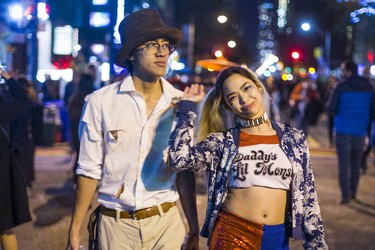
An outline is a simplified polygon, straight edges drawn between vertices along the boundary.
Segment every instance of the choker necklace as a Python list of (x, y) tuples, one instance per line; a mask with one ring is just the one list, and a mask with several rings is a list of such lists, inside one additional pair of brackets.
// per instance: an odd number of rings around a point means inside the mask
[(253, 119), (243, 119), (239, 117), (237, 117), (237, 121), (240, 127), (243, 128), (254, 127), (258, 126), (262, 124), (266, 121), (268, 120), (268, 116), (266, 112), (263, 112), (265, 113), (261, 116), (257, 118)]

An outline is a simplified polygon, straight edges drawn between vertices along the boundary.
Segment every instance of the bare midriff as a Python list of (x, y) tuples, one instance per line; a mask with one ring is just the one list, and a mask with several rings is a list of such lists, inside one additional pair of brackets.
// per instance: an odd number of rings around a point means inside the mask
[(275, 225), (285, 223), (285, 215), (287, 195), (287, 190), (267, 188), (263, 187), (253, 186), (253, 187), (237, 189), (238, 188), (230, 188), (226, 199), (223, 205), (223, 209), (226, 211), (243, 218), (248, 221), (260, 224)]

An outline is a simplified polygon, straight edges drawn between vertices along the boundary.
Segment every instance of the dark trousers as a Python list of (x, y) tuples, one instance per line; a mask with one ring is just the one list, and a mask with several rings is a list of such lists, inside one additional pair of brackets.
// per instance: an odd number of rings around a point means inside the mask
[(339, 174), (339, 182), (342, 194), (342, 200), (347, 201), (351, 198), (355, 198), (359, 181), (362, 156), (363, 152), (363, 148), (365, 144), (365, 135), (363, 137), (337, 133), (336, 136), (336, 150), (338, 158)]

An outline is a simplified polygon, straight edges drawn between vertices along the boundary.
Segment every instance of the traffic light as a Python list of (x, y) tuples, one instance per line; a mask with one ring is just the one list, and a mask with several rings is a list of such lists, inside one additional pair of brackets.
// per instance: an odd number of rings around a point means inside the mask
[(293, 51), (291, 54), (292, 59), (295, 60), (299, 60), (300, 58), (300, 52), (298, 51)]
[(303, 60), (304, 54), (302, 49), (300, 48), (291, 48), (288, 53), (289, 59), (292, 62), (301, 62)]

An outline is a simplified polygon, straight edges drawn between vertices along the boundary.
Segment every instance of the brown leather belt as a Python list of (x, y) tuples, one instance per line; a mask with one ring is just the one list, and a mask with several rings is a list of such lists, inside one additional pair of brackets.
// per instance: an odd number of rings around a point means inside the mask
[[(120, 211), (120, 218), (125, 219), (130, 219), (139, 220), (151, 217), (157, 215), (159, 215), (159, 211), (158, 206), (154, 206), (152, 207), (151, 207), (134, 211)], [(116, 210), (110, 209), (103, 206), (101, 206), (100, 212), (104, 215), (116, 218)], [(168, 212), (170, 208), (176, 206), (176, 202), (167, 202), (160, 204), (160, 205), (164, 213)]]

